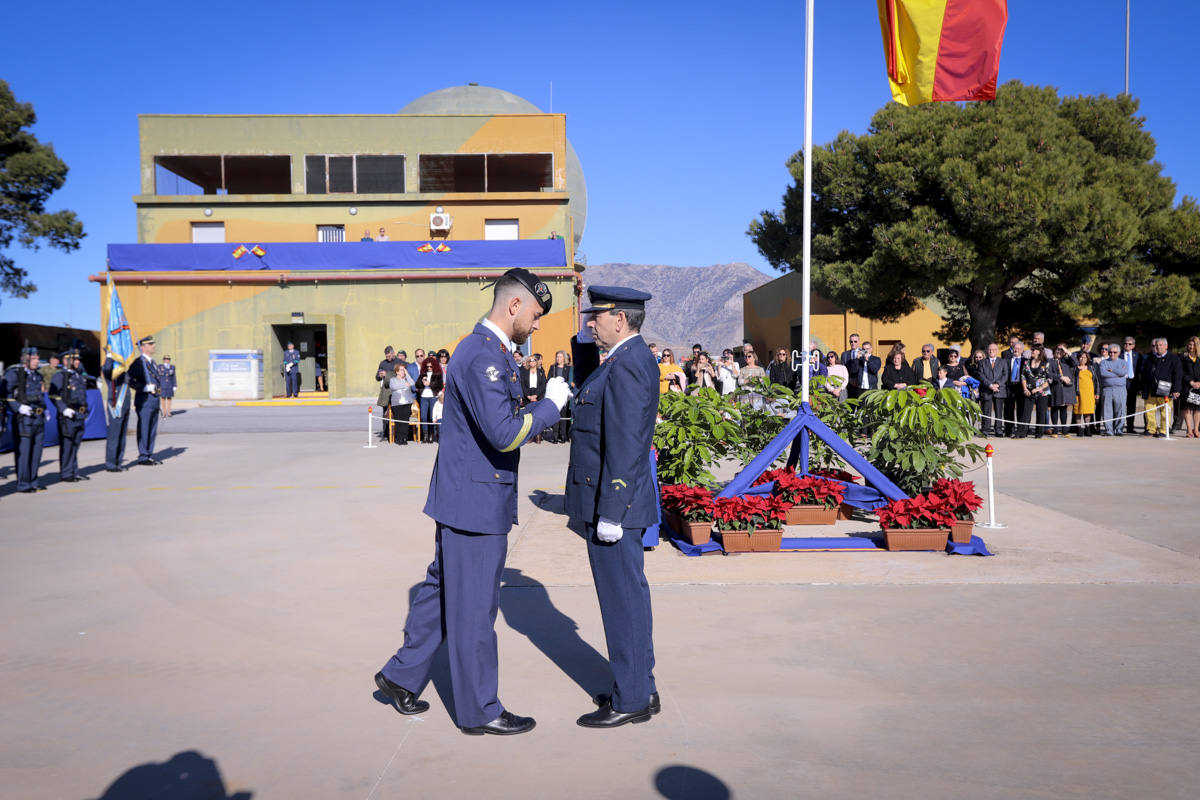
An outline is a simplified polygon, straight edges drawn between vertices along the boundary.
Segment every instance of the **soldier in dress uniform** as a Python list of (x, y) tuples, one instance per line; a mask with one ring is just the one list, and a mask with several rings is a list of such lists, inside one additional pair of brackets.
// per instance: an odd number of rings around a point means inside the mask
[[(132, 392), (128, 389), (128, 371), (121, 371), (114, 379), (114, 374), (118, 365), (110, 352), (103, 363), (101, 371), (104, 378), (108, 383), (108, 405), (110, 412), (106, 435), (106, 448), (105, 467), (108, 472), (120, 472), (127, 469), (123, 464), (130, 413), (133, 402)], [(118, 400), (122, 401), (119, 413), (112, 415), (111, 410)]]
[(300, 389), (300, 367), (301, 355), (295, 348), (294, 343), (288, 341), (283, 357), (282, 369), (285, 381), (285, 393), (287, 397), (298, 397)]
[(38, 485), (38, 472), (44, 443), (46, 411), (42, 374), (38, 371), (39, 357), (37, 348), (27, 347), (21, 351), (20, 363), (9, 369), (5, 377), (6, 389), (6, 402), (13, 415), (13, 440), (18, 492), (32, 493), (45, 488)]
[(82, 368), (81, 354), (78, 349), (70, 349), (62, 354), (62, 362), (65, 368), (57, 373), (51, 381), (49, 392), (50, 400), (56, 404), (59, 439), (59, 454), (60, 476), (64, 482), (77, 482), (90, 479), (78, 472), (78, 450), (83, 438), (88, 413), (87, 400), (87, 377)]
[(589, 559), (598, 597), (614, 681), (611, 690), (595, 699), (600, 708), (576, 720), (583, 727), (604, 728), (648, 721), (661, 707), (653, 673), (652, 613), (649, 588), (644, 573), (643, 535), (646, 528), (658, 522), (657, 486), (651, 471), (650, 451), (659, 399), (659, 368), (640, 332), (650, 294), (625, 287), (596, 286), (589, 288), (590, 307), (582, 310), (587, 322), (575, 345), (579, 351), (576, 362), (587, 370), (599, 362), (594, 346), (585, 349), (579, 340), (589, 334), (606, 352), (606, 358), (588, 374), (577, 373), (573, 434), (566, 486), (566, 512), (585, 526)]
[(137, 342), (141, 355), (134, 359), (127, 369), (129, 387), (135, 392), (134, 403), (138, 418), (137, 433), (139, 456), (135, 463), (141, 465), (158, 465), (163, 463), (153, 457), (159, 418), (159, 397), (158, 370), (153, 358), (156, 343), (152, 336), (145, 336)]
[(162, 363), (158, 365), (158, 375), (162, 418), (170, 417), (173, 396), (176, 385), (176, 367), (172, 364), (170, 356), (164, 356)]
[(447, 639), (457, 724), (466, 734), (518, 735), (534, 728), (534, 719), (509, 713), (498, 699), (498, 660), (494, 624), (498, 608), (500, 579), (507, 551), (507, 535), (517, 518), (518, 448), (557, 419), (570, 394), (564, 381), (547, 386), (545, 399), (522, 407), (518, 367), (510, 353), (511, 343), (524, 343), (539, 326), (538, 318), (550, 310), (552, 299), (547, 286), (526, 269), (510, 269), (495, 283), (492, 310), (456, 347), (454, 376), (446, 383), (441, 437), (424, 512), (437, 522), (435, 556), (408, 612), (403, 645), (375, 677), (376, 684), (401, 714), (418, 714), (428, 709), (428, 703), (417, 699), (442, 639)]

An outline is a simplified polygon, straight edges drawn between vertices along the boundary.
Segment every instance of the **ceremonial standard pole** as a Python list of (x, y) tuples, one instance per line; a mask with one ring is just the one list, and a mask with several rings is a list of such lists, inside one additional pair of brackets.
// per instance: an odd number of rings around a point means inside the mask
[(809, 401), (810, 368), (809, 361), (811, 357), (810, 342), (810, 276), (811, 254), (811, 185), (812, 163), (812, 107), (813, 85), (813, 22), (814, 0), (806, 0), (805, 41), (805, 84), (803, 166), (802, 311), (802, 346), (803, 350), (801, 391), (803, 404)]

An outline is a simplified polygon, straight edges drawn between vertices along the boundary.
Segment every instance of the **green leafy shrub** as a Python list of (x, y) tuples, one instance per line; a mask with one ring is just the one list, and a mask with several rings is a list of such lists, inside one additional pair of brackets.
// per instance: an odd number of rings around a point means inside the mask
[(703, 388), (694, 396), (677, 392), (668, 392), (660, 396), (659, 413), (661, 420), (655, 427), (654, 445), (658, 452), (658, 479), (661, 484), (687, 484), (695, 486), (715, 486), (716, 480), (710, 469), (721, 460), (741, 450), (743, 435), (741, 426), (744, 407), (725, 401), (715, 389)]

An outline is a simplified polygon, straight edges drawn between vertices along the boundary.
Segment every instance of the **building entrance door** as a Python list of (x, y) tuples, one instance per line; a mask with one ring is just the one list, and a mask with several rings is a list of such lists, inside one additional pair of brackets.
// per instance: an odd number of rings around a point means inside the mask
[(300, 368), (301, 379), (300, 388), (302, 392), (311, 392), (317, 390), (316, 375), (316, 366), (320, 358), (322, 373), (327, 369), (327, 333), (325, 325), (301, 324), (280, 324), (271, 326), (273, 331), (280, 356), (267, 375), (273, 375), (269, 385), (273, 386), (272, 395), (282, 396), (286, 393), (282, 371), (282, 353), (287, 350), (287, 343), (292, 342), (301, 355)]

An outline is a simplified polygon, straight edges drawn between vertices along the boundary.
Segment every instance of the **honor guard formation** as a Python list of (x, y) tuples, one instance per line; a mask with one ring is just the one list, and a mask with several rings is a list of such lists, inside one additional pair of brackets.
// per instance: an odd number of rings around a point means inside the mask
[(51, 358), (50, 364), (41, 364), (37, 347), (24, 347), (19, 361), (0, 376), (0, 395), (5, 401), (4, 413), (0, 415), (0, 430), (11, 428), (18, 492), (30, 493), (47, 488), (39, 483), (39, 471), (47, 424), (55, 425), (58, 433), (60, 479), (68, 484), (90, 479), (79, 470), (78, 455), (90, 414), (104, 414), (103, 404), (108, 406), (105, 467), (110, 472), (125, 471), (124, 452), (131, 408), (137, 411), (138, 458), (133, 464), (156, 465), (163, 463), (154, 456), (159, 417), (170, 416), (170, 401), (176, 384), (175, 369), (168, 358), (160, 365), (153, 360), (155, 345), (153, 337), (145, 337), (137, 342), (140, 352), (123, 365), (109, 352), (101, 370), (107, 383), (106, 402), (89, 404), (89, 387), (96, 383), (84, 370), (80, 348), (74, 346)]

